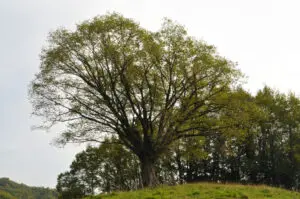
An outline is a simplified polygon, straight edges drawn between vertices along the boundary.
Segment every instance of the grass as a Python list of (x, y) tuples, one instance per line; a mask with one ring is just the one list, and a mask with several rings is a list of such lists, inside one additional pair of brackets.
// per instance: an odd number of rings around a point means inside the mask
[(189, 184), (173, 186), (163, 186), (152, 189), (145, 189), (136, 191), (124, 192), (117, 192), (109, 194), (104, 194), (93, 197), (85, 198), (88, 199), (235, 199), (289, 199), (300, 199), (300, 193), (277, 188), (270, 187), (262, 185), (256, 186), (232, 184), (224, 184), (202, 183), (198, 183), (196, 184)]

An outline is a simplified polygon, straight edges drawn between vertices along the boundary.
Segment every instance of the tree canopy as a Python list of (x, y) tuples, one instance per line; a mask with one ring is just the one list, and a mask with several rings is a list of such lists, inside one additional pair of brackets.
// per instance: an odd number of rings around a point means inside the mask
[(58, 142), (63, 143), (71, 142), (102, 141), (107, 136), (116, 135), (123, 145), (136, 154), (141, 163), (143, 186), (153, 186), (157, 181), (154, 170), (154, 164), (173, 142), (184, 137), (209, 135), (227, 127), (228, 123), (219, 121), (220, 111), (227, 107), (230, 91), (241, 76), (234, 63), (218, 55), (214, 47), (187, 35), (184, 27), (169, 20), (165, 20), (160, 30), (155, 32), (144, 29), (137, 23), (116, 13), (97, 17), (79, 24), (75, 30), (69, 30), (62, 28), (50, 33), (48, 43), (41, 53), (41, 62), (40, 69), (30, 87), (30, 95), (35, 115), (42, 116), (45, 120), (42, 126), (48, 128), (58, 123), (66, 123), (66, 130), (62, 132)]

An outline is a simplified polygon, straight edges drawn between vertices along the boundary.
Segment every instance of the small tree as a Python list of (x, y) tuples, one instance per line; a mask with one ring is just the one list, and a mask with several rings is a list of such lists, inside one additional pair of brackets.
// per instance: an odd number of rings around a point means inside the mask
[(141, 173), (144, 186), (151, 186), (157, 183), (154, 166), (160, 155), (166, 151), (171, 143), (183, 137), (202, 136), (217, 132), (221, 128), (225, 127), (216, 121), (218, 111), (226, 107), (226, 103), (219, 103), (225, 98), (230, 86), (238, 80), (240, 73), (235, 68), (233, 63), (217, 55), (214, 47), (188, 36), (185, 29), (169, 20), (165, 21), (161, 29), (157, 32), (151, 32), (141, 27), (132, 20), (123, 17), (117, 14), (109, 14), (79, 24), (75, 31), (60, 29), (50, 34), (48, 46), (42, 50), (40, 70), (30, 87), (30, 95), (34, 110), (34, 114), (46, 118), (43, 127), (48, 128), (60, 122), (65, 123), (68, 128), (62, 133), (59, 142), (64, 143), (71, 141), (79, 142), (101, 140), (103, 135), (117, 135), (124, 145), (139, 157), (141, 165)]
[(118, 190), (134, 190), (140, 187), (140, 183), (139, 166), (136, 156), (123, 146), (119, 144), (102, 144), (98, 147), (92, 147), (90, 146), (85, 150), (77, 154), (75, 159), (70, 166), (70, 171), (59, 174), (56, 187), (61, 199), (76, 198), (81, 198), (85, 196), (92, 195), (100, 191), (103, 192), (109, 192)]
[(86, 191), (86, 187), (85, 186), (77, 176), (70, 172), (65, 172), (58, 175), (56, 189), (59, 194), (58, 198), (61, 199), (78, 199), (82, 198), (88, 194)]

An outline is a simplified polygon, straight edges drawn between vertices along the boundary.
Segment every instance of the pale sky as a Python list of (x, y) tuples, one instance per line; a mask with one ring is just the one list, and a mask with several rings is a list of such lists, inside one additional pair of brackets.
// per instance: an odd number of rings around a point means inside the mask
[(154, 31), (159, 28), (164, 17), (169, 18), (178, 22), (187, 28), (189, 35), (196, 37), (216, 46), (220, 55), (238, 63), (238, 67), (248, 78), (245, 88), (254, 93), (266, 84), (283, 92), (292, 91), (300, 95), (300, 30), (299, 26), (300, 12), (300, 2), (296, 0), (246, 0), (186, 0), (182, 1), (170, 0), (118, 0), (0, 0), (0, 132), (0, 177), (8, 177), (13, 180), (30, 185), (55, 187), (57, 175), (67, 169), (75, 156), (84, 146), (67, 145), (63, 150), (50, 144), (56, 134), (55, 130), (48, 132), (30, 130), (32, 125), (38, 124), (39, 120), (30, 116), (31, 108), (27, 95), (28, 85), (38, 70), (39, 64), (39, 54), (42, 47), (46, 42), (48, 32), (61, 27), (74, 28), (74, 25), (92, 17), (115, 11), (135, 20), (144, 27)]

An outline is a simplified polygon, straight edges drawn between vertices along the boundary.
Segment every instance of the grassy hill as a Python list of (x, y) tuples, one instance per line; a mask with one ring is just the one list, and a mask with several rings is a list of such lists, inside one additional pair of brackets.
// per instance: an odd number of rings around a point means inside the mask
[(0, 190), (0, 199), (15, 199), (15, 197), (14, 197), (10, 194), (7, 192)]
[(174, 186), (165, 186), (153, 189), (146, 189), (137, 191), (129, 192), (121, 192), (87, 198), (85, 199), (234, 199), (275, 199), (300, 199), (300, 193), (286, 190), (282, 189), (265, 186), (248, 186), (232, 184), (225, 184), (199, 183), (197, 184), (190, 184)]
[(14, 182), (7, 178), (0, 178), (0, 199), (55, 199), (57, 198), (57, 194), (54, 190), (46, 188), (36, 187), (30, 187), (26, 185)]

